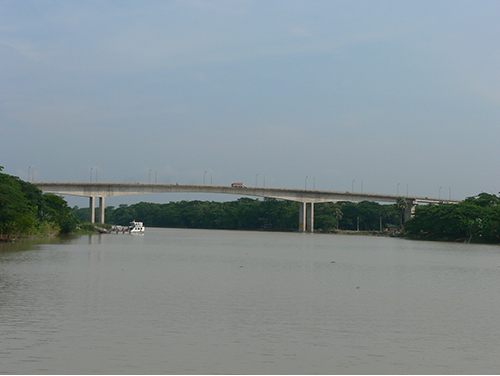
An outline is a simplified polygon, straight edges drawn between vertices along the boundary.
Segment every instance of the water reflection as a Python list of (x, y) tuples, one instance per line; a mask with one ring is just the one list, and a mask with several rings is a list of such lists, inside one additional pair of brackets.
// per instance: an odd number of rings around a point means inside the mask
[[(102, 244), (104, 240), (105, 236), (105, 234), (100, 234), (94, 234), (88, 235), (88, 243), (91, 244)], [(109, 236), (108, 234), (107, 236)]]
[(70, 243), (80, 237), (76, 235), (66, 235), (64, 236), (58, 236), (42, 238), (24, 238), (18, 241), (14, 242), (8, 242), (0, 241), (0, 253), (7, 252), (15, 252), (28, 251), (36, 249), (38, 245), (51, 244), (66, 244)]

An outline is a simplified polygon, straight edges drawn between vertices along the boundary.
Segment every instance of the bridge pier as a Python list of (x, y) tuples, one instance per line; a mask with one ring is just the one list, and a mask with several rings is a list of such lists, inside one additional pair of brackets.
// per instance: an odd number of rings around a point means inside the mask
[(314, 230), (314, 202), (299, 202), (299, 232), (307, 232), (312, 233)]
[(99, 223), (105, 223), (105, 197), (99, 197)]
[[(99, 197), (99, 223), (104, 223), (105, 219), (105, 197)], [(90, 217), (90, 223), (95, 223), (95, 201), (96, 197), (92, 196), (89, 197)]]
[(417, 204), (414, 200), (413, 202), (409, 202), (404, 214), (404, 219), (405, 223), (412, 218), (415, 214), (415, 209)]
[(89, 201), (90, 215), (90, 223), (95, 223), (95, 197), (91, 197), (93, 196), (89, 197)]

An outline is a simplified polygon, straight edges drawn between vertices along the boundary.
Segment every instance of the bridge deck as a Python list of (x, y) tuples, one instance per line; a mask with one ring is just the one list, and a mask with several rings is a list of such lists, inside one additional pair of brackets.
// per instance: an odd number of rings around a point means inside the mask
[(88, 197), (110, 197), (124, 195), (183, 192), (196, 193), (207, 193), (228, 194), (274, 198), (302, 202), (310, 202), (317, 203), (321, 202), (356, 201), (396, 202), (399, 197), (404, 197), (409, 204), (426, 203), (457, 203), (461, 200), (455, 200), (413, 196), (403, 196), (373, 193), (323, 190), (264, 187), (233, 187), (226, 185), (167, 184), (163, 183), (122, 183), (100, 182), (34, 182), (33, 184), (40, 188), (43, 192)]

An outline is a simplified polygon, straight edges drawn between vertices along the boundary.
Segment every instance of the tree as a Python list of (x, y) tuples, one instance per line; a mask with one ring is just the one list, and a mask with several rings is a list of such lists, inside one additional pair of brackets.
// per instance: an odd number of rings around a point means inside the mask
[(401, 218), (400, 225), (402, 226), (404, 222), (403, 221), (404, 216), (405, 212), (408, 207), (408, 204), (405, 198), (403, 197), (398, 197), (397, 200), (396, 205), (400, 212)]
[(481, 194), (475, 197), (470, 197), (463, 201), (457, 204), (445, 204), (437, 205), (417, 206), (414, 217), (405, 224), (405, 228), (409, 236), (413, 238), (436, 240), (459, 240), (471, 242), (500, 243), (500, 207), (498, 198), (494, 195), (486, 194)]
[(335, 228), (338, 229), (339, 221), (342, 217), (342, 211), (339, 205), (335, 203), (324, 203), (320, 204), (316, 204), (314, 212), (315, 217), (314, 220), (315, 228), (330, 230)]
[(21, 189), (19, 182), (11, 176), (6, 174), (0, 173), (0, 231), (3, 233), (19, 233), (21, 230), (19, 226), (19, 221), (28, 216), (33, 215), (33, 211), (29, 201), (24, 195)]
[(59, 226), (61, 233), (67, 233), (71, 232), (75, 230), (78, 222), (77, 218), (73, 215), (71, 209), (63, 198), (57, 195), (53, 194), (43, 194), (44, 208), (44, 219), (49, 222), (52, 222)]

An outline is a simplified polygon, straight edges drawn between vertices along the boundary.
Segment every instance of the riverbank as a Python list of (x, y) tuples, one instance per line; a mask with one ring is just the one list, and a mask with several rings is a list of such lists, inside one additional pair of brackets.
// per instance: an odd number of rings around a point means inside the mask
[[(13, 242), (20, 242), (26, 240), (45, 239), (49, 238), (64, 237), (68, 236), (73, 237), (81, 235), (89, 235), (98, 233), (98, 231), (93, 224), (85, 223), (80, 225), (73, 231), (69, 233), (62, 233), (59, 228), (51, 227), (53, 226), (45, 226), (44, 228), (40, 229), (33, 233), (27, 234), (0, 234), (0, 242), (6, 243)], [(102, 226), (111, 228), (111, 225), (104, 225)]]
[(18, 235), (6, 234), (0, 234), (0, 241), (4, 242), (15, 241), (15, 240), (20, 237)]
[(403, 233), (399, 231), (389, 232), (391, 231), (366, 231), (344, 230), (332, 230), (324, 231), (320, 229), (314, 231), (317, 233), (329, 234), (350, 235), (361, 235), (368, 236), (391, 237), (403, 237)]

